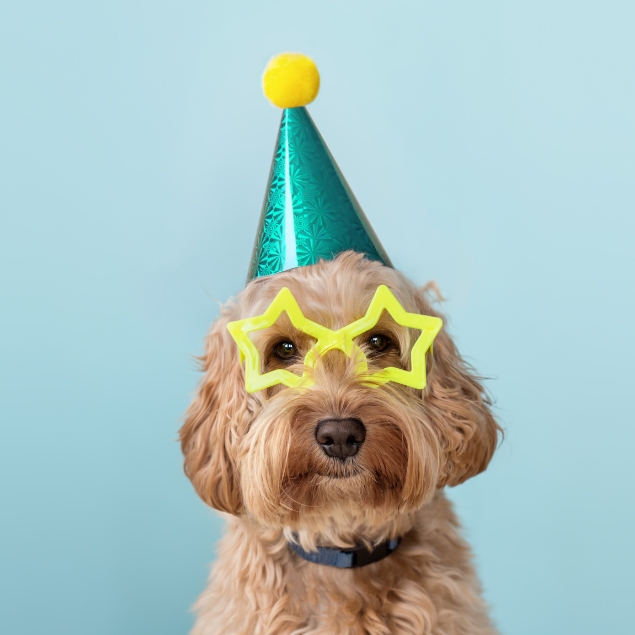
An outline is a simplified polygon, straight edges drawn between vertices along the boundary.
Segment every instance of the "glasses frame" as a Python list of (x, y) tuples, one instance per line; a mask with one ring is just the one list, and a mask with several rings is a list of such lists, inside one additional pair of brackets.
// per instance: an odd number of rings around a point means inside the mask
[[(388, 382), (394, 382), (417, 389), (423, 389), (426, 385), (426, 353), (432, 350), (432, 345), (443, 324), (441, 318), (407, 312), (387, 286), (379, 285), (366, 312), (363, 317), (337, 330), (332, 330), (306, 318), (288, 287), (282, 288), (262, 315), (227, 323), (227, 328), (238, 346), (240, 362), (245, 362), (245, 384), (247, 392), (252, 393), (280, 384), (293, 388), (308, 387), (315, 383), (305, 369), (314, 368), (318, 358), (331, 350), (340, 350), (350, 357), (357, 359), (356, 370), (359, 374), (367, 374), (367, 385), (378, 387)], [(273, 326), (283, 312), (287, 314), (292, 325), (298, 330), (314, 338), (316, 342), (304, 359), (305, 370), (301, 376), (284, 369), (277, 369), (262, 374), (261, 354), (248, 334)], [(385, 310), (398, 325), (422, 331), (411, 349), (411, 371), (395, 367), (388, 367), (369, 374), (367, 359), (362, 349), (354, 342), (354, 338), (374, 328)]]

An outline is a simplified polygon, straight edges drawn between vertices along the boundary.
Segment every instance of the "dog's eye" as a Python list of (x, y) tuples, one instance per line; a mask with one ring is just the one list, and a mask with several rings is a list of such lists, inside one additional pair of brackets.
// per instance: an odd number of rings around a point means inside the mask
[(367, 344), (371, 351), (371, 352), (380, 353), (387, 351), (393, 344), (392, 340), (386, 336), (381, 334), (373, 334), (367, 339)]
[(288, 360), (292, 359), (297, 356), (297, 351), (296, 347), (294, 343), (290, 341), (282, 341), (274, 346), (273, 351), (274, 355), (278, 358), (282, 360)]

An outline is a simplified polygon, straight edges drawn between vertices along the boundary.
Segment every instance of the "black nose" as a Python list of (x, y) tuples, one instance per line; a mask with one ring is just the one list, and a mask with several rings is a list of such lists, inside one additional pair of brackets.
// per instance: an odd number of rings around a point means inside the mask
[(327, 419), (319, 421), (316, 431), (316, 439), (328, 456), (343, 460), (356, 454), (364, 441), (366, 432), (364, 425), (359, 419), (351, 418), (344, 419)]

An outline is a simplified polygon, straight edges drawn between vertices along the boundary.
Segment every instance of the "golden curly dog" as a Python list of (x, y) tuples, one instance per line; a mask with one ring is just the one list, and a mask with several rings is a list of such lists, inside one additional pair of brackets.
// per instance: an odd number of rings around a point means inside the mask
[[(227, 527), (207, 588), (196, 604), (197, 620), (192, 635), (491, 635), (496, 632), (489, 618), (472, 564), (469, 547), (460, 536), (458, 522), (442, 488), (459, 484), (486, 469), (496, 447), (500, 430), (492, 415), (482, 386), (461, 358), (445, 329), (441, 330), (428, 357), (428, 386), (422, 391), (390, 382), (378, 388), (362, 384), (351, 360), (337, 350), (320, 357), (312, 371), (315, 385), (301, 390), (278, 386), (248, 395), (237, 348), (228, 331), (227, 322), (261, 314), (284, 285), (290, 289), (307, 317), (334, 330), (363, 316), (378, 285), (387, 284), (407, 311), (435, 315), (424, 293), (395, 270), (349, 251), (333, 260), (253, 280), (222, 312), (210, 331), (202, 361), (204, 375), (180, 433), (187, 474), (201, 498), (210, 506), (229, 514)], [(307, 336), (294, 330), (284, 313), (275, 325), (255, 338), (265, 369), (284, 368), (301, 373), (303, 357), (313, 344)], [(367, 353), (369, 370), (399, 365), (407, 369), (414, 332), (395, 324), (385, 312), (378, 326), (359, 343)], [(393, 553), (381, 560), (355, 569), (340, 569), (306, 561), (289, 547), (291, 541), (312, 552), (318, 545), (344, 549), (364, 544), (368, 549), (395, 536), (403, 540)], [(352, 421), (354, 448), (343, 457), (327, 452), (315, 432), (322, 421)]]

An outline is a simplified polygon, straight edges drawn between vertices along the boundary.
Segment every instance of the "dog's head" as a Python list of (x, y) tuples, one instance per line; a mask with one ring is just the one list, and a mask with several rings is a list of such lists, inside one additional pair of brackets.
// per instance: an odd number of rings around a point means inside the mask
[[(226, 306), (210, 332), (202, 362), (204, 376), (180, 432), (186, 472), (201, 498), (212, 507), (235, 514), (247, 514), (264, 524), (297, 529), (361, 513), (368, 525), (383, 525), (395, 516), (416, 510), (442, 486), (459, 484), (485, 469), (495, 449), (499, 431), (480, 383), (460, 357), (445, 329), (440, 332), (427, 359), (428, 386), (421, 391), (392, 382), (373, 387), (357, 370), (355, 360), (336, 349), (319, 356), (310, 370), (303, 367), (303, 360), (315, 341), (295, 329), (284, 312), (272, 327), (251, 336), (262, 358), (263, 372), (280, 368), (299, 374), (310, 372), (311, 387), (289, 388), (279, 385), (251, 394), (246, 392), (244, 372), (235, 343), (227, 329), (228, 322), (262, 314), (282, 287), (289, 288), (307, 318), (335, 330), (363, 317), (379, 284), (388, 286), (408, 313), (435, 315), (424, 294), (395, 270), (349, 251), (333, 260), (251, 281), (232, 304)], [(418, 333), (398, 325), (385, 312), (376, 327), (355, 341), (366, 353), (370, 372), (389, 367), (409, 368), (410, 352)]]

